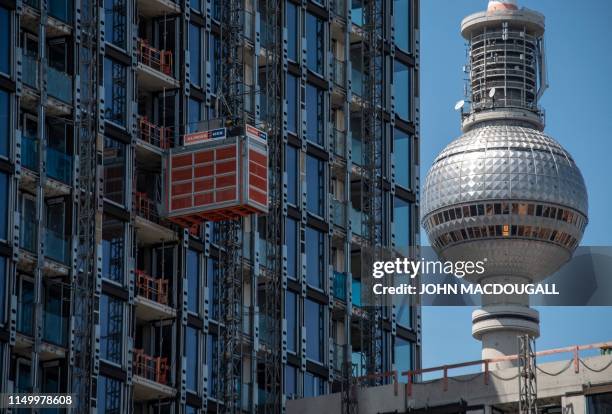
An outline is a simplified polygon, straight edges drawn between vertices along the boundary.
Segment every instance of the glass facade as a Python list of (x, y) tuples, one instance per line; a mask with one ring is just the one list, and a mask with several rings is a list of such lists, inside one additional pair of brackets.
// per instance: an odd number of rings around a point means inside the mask
[[(184, 134), (203, 130), (211, 125), (228, 127), (221, 74), (226, 48), (221, 47), (223, 1), (160, 2), (159, 8), (149, 1), (102, 0), (105, 42), (98, 64), (100, 130), (98, 146), (103, 156), (95, 158), (101, 199), (97, 200), (96, 229), (100, 244), (94, 272), (99, 273), (99, 323), (100, 369), (97, 378), (98, 411), (147, 413), (204, 412), (224, 397), (225, 319), (229, 311), (224, 289), (222, 226), (214, 222), (186, 228), (167, 219), (164, 200), (166, 181), (163, 151), (182, 146)], [(276, 293), (278, 322), (263, 313), (271, 298), (263, 286), (270, 259), (265, 256), (270, 217), (244, 217), (242, 238), (244, 259), (241, 332), (244, 336), (245, 355), (251, 355), (255, 332), (259, 332), (260, 349), (271, 346), (269, 326), (286, 327), (287, 361), (277, 368), (284, 373), (284, 400), (333, 392), (340, 388), (340, 365), (329, 358), (360, 339), (354, 330), (361, 303), (359, 254), (366, 240), (361, 233), (362, 167), (368, 148), (363, 99), (367, 84), (362, 57), (363, 1), (283, 1), (278, 13), (279, 31), (286, 39), (287, 59), (279, 69), (280, 130), (272, 138), (281, 143), (277, 160), (283, 186), (278, 223), (283, 287)], [(21, 14), (0, 5), (0, 121), (0, 203), (0, 247), (12, 248), (10, 241), (18, 239), (19, 259), (0, 254), (0, 348), (9, 362), (6, 376), (24, 390), (31, 388), (31, 378), (38, 378), (40, 390), (71, 392), (70, 346), (75, 339), (70, 329), (71, 295), (47, 282), (70, 285), (73, 266), (79, 266), (78, 204), (73, 197), (82, 178), (83, 132), (73, 120), (77, 107), (91, 91), (83, 86), (91, 61), (78, 55), (77, 20), (82, 25), (87, 2), (26, 0)], [(385, 203), (382, 211), (386, 234), (391, 228), (397, 249), (404, 249), (415, 240), (410, 212), (418, 212), (413, 182), (418, 182), (417, 152), (419, 133), (410, 81), (419, 57), (410, 45), (414, 40), (414, 27), (388, 27), (392, 22), (413, 20), (414, 1), (395, 1), (385, 8), (384, 45), (391, 45), (393, 33), (399, 52), (383, 51), (385, 101), (381, 103), (385, 125), (383, 154)], [(247, 41), (260, 40), (260, 56), (254, 56), (256, 42), (243, 49), (245, 83), (255, 92), (245, 115), (250, 125), (267, 128), (265, 94), (269, 29), (262, 3), (246, 3), (246, 15), (241, 15)], [(43, 342), (59, 347), (56, 369), (19, 354), (25, 363), (17, 363), (17, 355), (4, 339), (11, 297), (16, 297), (16, 331), (29, 342), (39, 331)], [(259, 358), (245, 358), (237, 389), (244, 412), (259, 412), (271, 389), (264, 389), (264, 366)], [(419, 355), (411, 305), (403, 302), (397, 306), (397, 333), (385, 324), (382, 366), (389, 368), (402, 340), (413, 344), (412, 356)], [(24, 259), (43, 254), (42, 278), (36, 277)], [(16, 137), (20, 135), (22, 176), (14, 176)], [(21, 74), (16, 76), (15, 51), (22, 50)], [(330, 72), (331, 64), (348, 69), (350, 60), (353, 73)], [(47, 96), (48, 102), (24, 99), (33, 92)], [(16, 95), (18, 76), (26, 92)], [(301, 347), (305, 347), (306, 367), (301, 367)], [(132, 65), (132, 50), (137, 54), (140, 64)], [(395, 183), (389, 176), (394, 161)], [(128, 385), (129, 371), (136, 380)]]
[(325, 336), (324, 327), (324, 310), (323, 305), (307, 298), (304, 302), (304, 314), (306, 333), (306, 357), (317, 362), (323, 362), (324, 348), (324, 340)]
[(105, 22), (106, 27), (111, 29), (106, 31), (106, 41), (122, 49), (126, 49), (127, 45), (127, 2), (124, 0), (104, 0)]
[(306, 107), (308, 108), (306, 116), (306, 136), (309, 141), (319, 145), (323, 145), (324, 139), (323, 133), (325, 120), (324, 109), (324, 94), (322, 90), (311, 84), (306, 84)]
[(104, 60), (104, 75), (105, 97), (105, 118), (109, 121), (121, 126), (126, 126), (127, 112), (127, 68), (119, 62), (107, 56)]

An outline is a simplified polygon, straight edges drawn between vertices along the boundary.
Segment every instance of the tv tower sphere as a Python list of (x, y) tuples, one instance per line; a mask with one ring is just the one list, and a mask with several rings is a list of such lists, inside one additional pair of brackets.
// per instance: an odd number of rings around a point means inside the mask
[[(571, 155), (556, 141), (544, 133), (544, 115), (537, 102), (547, 86), (543, 41), (544, 31), (544, 16), (534, 11), (518, 7), (514, 1), (491, 1), (487, 10), (467, 17), (462, 21), (462, 35), (468, 43), (469, 92), (465, 103), (461, 100), (455, 108), (461, 109), (463, 135), (449, 144), (436, 158), (427, 176), (422, 197), (423, 224), (432, 246), (443, 260), (461, 261), (486, 259), (486, 274), (469, 279), (474, 283), (531, 283), (543, 280), (569, 260), (581, 239), (588, 220), (588, 201), (584, 180)], [(483, 307), (472, 314), (472, 335), (482, 341), (482, 359), (518, 354), (517, 335), (539, 336), (539, 313), (529, 307), (528, 296), (483, 296)], [(497, 369), (514, 364), (506, 362), (497, 364)]]

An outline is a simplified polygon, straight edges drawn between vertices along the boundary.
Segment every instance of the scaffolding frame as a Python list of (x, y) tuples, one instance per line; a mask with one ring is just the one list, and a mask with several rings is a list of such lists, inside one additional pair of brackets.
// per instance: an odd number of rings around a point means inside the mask
[(80, 37), (77, 36), (77, 48), (79, 60), (79, 72), (80, 104), (77, 111), (76, 125), (78, 129), (79, 149), (79, 172), (77, 228), (78, 234), (76, 252), (76, 269), (73, 273), (72, 324), (74, 341), (71, 347), (70, 363), (71, 369), (72, 392), (80, 397), (76, 399), (75, 413), (88, 413), (97, 406), (97, 397), (96, 393), (99, 364), (99, 352), (97, 342), (99, 331), (100, 270), (99, 243), (101, 238), (102, 218), (101, 211), (100, 184), (102, 153), (102, 141), (99, 135), (99, 104), (98, 99), (100, 43), (98, 25), (99, 2), (95, 0), (83, 0), (80, 5)]
[[(222, 334), (225, 347), (221, 360), (224, 372), (221, 384), (223, 404), (218, 404), (216, 411), (229, 414), (240, 412), (242, 407), (242, 363), (243, 355), (242, 338), (243, 270), (242, 241), (244, 237), (243, 218), (235, 220), (222, 221), (219, 227), (220, 265), (222, 285), (221, 294), (223, 330)], [(246, 119), (244, 100), (244, 25), (243, 21), (244, 7), (244, 0), (228, 0), (221, 3), (221, 30), (220, 45), (221, 53), (220, 82), (219, 86), (221, 90), (217, 97), (220, 101), (219, 109), (229, 128), (244, 128)]]
[(517, 338), (519, 343), (518, 364), (519, 398), (519, 410), (520, 414), (538, 414), (537, 399), (536, 355), (535, 348), (535, 338), (529, 335), (522, 335)]

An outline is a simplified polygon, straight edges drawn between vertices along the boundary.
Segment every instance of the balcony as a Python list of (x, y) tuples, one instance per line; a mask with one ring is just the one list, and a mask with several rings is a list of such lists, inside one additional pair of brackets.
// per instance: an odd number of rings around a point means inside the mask
[(65, 235), (59, 234), (51, 230), (47, 229), (45, 233), (45, 253), (46, 257), (51, 259), (59, 263), (63, 264), (68, 265), (70, 261), (70, 254), (69, 239)]
[(141, 116), (139, 119), (139, 123), (138, 138), (143, 141), (155, 147), (162, 149), (167, 149), (173, 147), (173, 142), (172, 129), (167, 127), (161, 127), (150, 122), (146, 116)]
[(22, 62), (22, 80), (24, 84), (35, 89), (39, 89), (38, 76), (38, 60), (35, 56), (23, 55)]
[(136, 308), (136, 315), (139, 320), (150, 321), (172, 318), (176, 316), (176, 311), (170, 306), (169, 299), (169, 279), (156, 278), (141, 270), (136, 270), (136, 296), (135, 300)]
[(147, 299), (163, 305), (168, 305), (168, 280), (166, 279), (153, 278), (141, 270), (136, 270), (137, 282), (137, 294)]
[(72, 172), (72, 157), (69, 155), (50, 147), (47, 147), (46, 152), (46, 170), (47, 176), (63, 183), (70, 185)]
[(47, 70), (47, 91), (50, 96), (57, 99), (66, 104), (71, 104), (73, 92), (72, 86), (72, 79), (69, 74), (58, 70), (48, 65)]
[(363, 143), (361, 139), (354, 134), (352, 135), (351, 144), (352, 160), (353, 164), (359, 165), (363, 165)]
[(28, 137), (24, 135), (22, 136), (21, 149), (21, 165), (26, 168), (32, 171), (37, 172), (39, 171), (39, 160), (38, 151), (39, 141), (35, 138)]
[(138, 401), (145, 400), (151, 400), (161, 398), (169, 398), (174, 396), (176, 392), (172, 387), (168, 386), (169, 380), (169, 370), (168, 359), (165, 357), (154, 357), (146, 354), (143, 349), (133, 349), (133, 367), (134, 399)]
[(138, 231), (137, 235), (138, 241), (147, 244), (154, 244), (163, 241), (172, 241), (176, 240), (176, 234), (170, 228), (166, 227), (167, 221), (161, 218), (158, 212), (157, 203), (149, 198), (146, 193), (137, 191), (134, 196), (134, 210), (136, 214), (135, 224)]
[(172, 51), (166, 50), (160, 50), (151, 46), (147, 40), (139, 39), (137, 52), (138, 60), (138, 85), (141, 89), (152, 92), (165, 90), (163, 88), (170, 89), (176, 88), (180, 85), (173, 77)]
[(339, 300), (346, 301), (347, 299), (347, 294), (346, 283), (347, 275), (346, 273), (338, 272), (334, 271), (333, 276), (334, 276), (333, 281), (333, 294), (334, 298)]

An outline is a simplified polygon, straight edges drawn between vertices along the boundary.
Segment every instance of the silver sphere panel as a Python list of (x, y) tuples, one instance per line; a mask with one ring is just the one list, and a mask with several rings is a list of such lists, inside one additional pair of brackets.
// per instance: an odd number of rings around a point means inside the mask
[(582, 175), (569, 154), (553, 139), (538, 130), (518, 125), (494, 124), (476, 127), (449, 144), (436, 159), (426, 179), (422, 200), (424, 217), (439, 209), (453, 205), (488, 200), (521, 200), (540, 201), (573, 208), (586, 216), (588, 208), (587, 193)]

